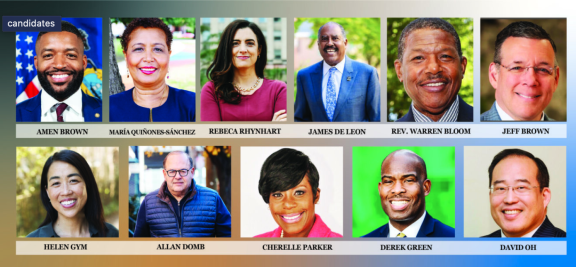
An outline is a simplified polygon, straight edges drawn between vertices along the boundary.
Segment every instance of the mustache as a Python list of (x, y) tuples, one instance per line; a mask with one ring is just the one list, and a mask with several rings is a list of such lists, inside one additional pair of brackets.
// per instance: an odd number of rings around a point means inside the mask
[(57, 69), (44, 71), (44, 75), (50, 75), (54, 73), (60, 72), (61, 73), (66, 73), (72, 75), (76, 75), (77, 73), (77, 71), (68, 69), (63, 68), (65, 69)]
[(327, 53), (327, 50), (330, 49), (334, 49), (336, 53), (337, 52), (339, 51), (338, 47), (334, 46), (327, 46), (322, 50)]
[(442, 82), (443, 82), (447, 83), (451, 81), (449, 77), (445, 76), (443, 73), (440, 73), (436, 74), (429, 74), (425, 77), (417, 81), (419, 82), (416, 83), (420, 84), (432, 80), (439, 80)]
[(387, 198), (390, 199), (402, 199), (407, 200), (409, 201), (410, 199), (405, 196), (401, 194), (396, 194), (398, 195), (394, 195), (390, 197)]

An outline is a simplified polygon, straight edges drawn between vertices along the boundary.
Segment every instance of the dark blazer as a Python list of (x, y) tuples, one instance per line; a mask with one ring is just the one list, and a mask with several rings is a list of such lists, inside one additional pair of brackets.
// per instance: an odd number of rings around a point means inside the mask
[[(346, 56), (346, 59), (339, 91), (338, 98), (333, 117), (333, 121), (344, 122), (369, 121), (380, 121), (380, 85), (377, 72), (375, 68), (366, 64), (355, 61)], [(306, 121), (325, 122), (329, 121), (322, 99), (323, 60), (320, 62), (299, 71), (297, 77), (297, 91), (295, 103), (295, 121)]]
[[(50, 223), (46, 225), (39, 228), (28, 235), (26, 236), (27, 238), (32, 237), (54, 237), (59, 238), (59, 237), (55, 232), (53, 228), (53, 223)], [(110, 224), (105, 222), (105, 226), (107, 230), (106, 238), (107, 237), (119, 237), (119, 231), (114, 226)], [(89, 232), (91, 237), (96, 237), (97, 233), (98, 235), (98, 230), (93, 225), (89, 224)]]
[[(32, 98), (24, 101), (16, 105), (16, 122), (41, 122), (41, 98), (42, 92)], [(85, 123), (86, 122), (102, 122), (102, 102), (98, 99), (90, 96), (82, 92), (82, 110)]]
[[(464, 101), (463, 101), (461, 97), (458, 97), (459, 101), (459, 109), (458, 113), (457, 122), (473, 122), (473, 107), (468, 104)], [(412, 108), (409, 108), (408, 113), (396, 121), (397, 122), (415, 122), (414, 115), (412, 111)]]
[[(494, 102), (491, 108), (487, 111), (481, 114), (480, 120), (483, 121), (502, 121), (502, 120), (499, 115), (496, 106), (496, 102)], [(544, 113), (544, 121), (555, 121), (549, 117)]]
[[(566, 237), (566, 232), (561, 229), (555, 227), (549, 220), (546, 215), (545, 220), (540, 227), (534, 234), (532, 237)], [(481, 237), (492, 237), (501, 238), (501, 230), (498, 230), (488, 235)]]
[[(426, 215), (418, 233), (416, 237), (455, 237), (455, 229), (444, 224), (430, 216), (427, 212)], [(388, 237), (389, 231), (389, 222), (368, 234), (361, 237)]]

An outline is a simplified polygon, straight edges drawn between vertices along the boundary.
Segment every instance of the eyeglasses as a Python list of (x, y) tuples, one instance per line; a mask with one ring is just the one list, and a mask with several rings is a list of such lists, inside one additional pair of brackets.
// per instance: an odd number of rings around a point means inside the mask
[(491, 194), (498, 195), (506, 195), (510, 188), (512, 188), (512, 191), (518, 195), (524, 195), (529, 194), (532, 189), (535, 188), (539, 188), (539, 186), (534, 186), (519, 185), (515, 186), (494, 186), (490, 187), (490, 190)]
[(511, 65), (507, 66), (500, 64), (502, 63), (494, 62), (497, 64), (501, 66), (508, 71), (513, 74), (517, 74), (520, 75), (526, 73), (530, 68), (534, 69), (534, 71), (537, 75), (546, 77), (554, 74), (554, 69), (555, 71), (556, 66), (550, 67), (538, 66), (540, 67), (533, 66)]
[(183, 177), (187, 175), (188, 173), (192, 168), (188, 169), (174, 170), (165, 170), (168, 176), (171, 177), (175, 177), (178, 172), (182, 178)]

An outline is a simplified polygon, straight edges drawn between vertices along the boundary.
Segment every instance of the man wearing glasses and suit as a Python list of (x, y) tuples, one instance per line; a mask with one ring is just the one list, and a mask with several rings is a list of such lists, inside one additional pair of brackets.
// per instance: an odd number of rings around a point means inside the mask
[(510, 24), (499, 33), (496, 40), (494, 58), (489, 68), (489, 80), (495, 91), (495, 101), (489, 110), (481, 114), (481, 121), (549, 121), (553, 120), (543, 112), (550, 102), (559, 82), (560, 70), (556, 62), (556, 45), (547, 32), (541, 26), (525, 21), (518, 21)]
[(192, 158), (187, 154), (181, 151), (175, 151), (168, 154), (163, 161), (163, 174), (165, 180), (159, 189), (149, 193), (141, 204), (133, 237), (231, 237), (231, 217), (229, 212), (217, 192), (213, 190), (196, 184), (193, 178), (194, 166)]
[(494, 158), (489, 168), (490, 194), (490, 200), (491, 214), (495, 222), (502, 228), (484, 237), (566, 237), (566, 232), (554, 226), (547, 217), (547, 208), (551, 198), (551, 191), (549, 187), (549, 172), (543, 161), (527, 151), (516, 149), (506, 149), (497, 154)]

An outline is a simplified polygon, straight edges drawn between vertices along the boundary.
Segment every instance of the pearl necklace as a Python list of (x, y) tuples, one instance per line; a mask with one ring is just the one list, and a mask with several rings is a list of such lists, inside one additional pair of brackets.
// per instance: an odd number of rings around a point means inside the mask
[(241, 87), (237, 84), (233, 82), (231, 83), (238, 92), (243, 93), (248, 93), (256, 89), (260, 83), (263, 79), (259, 77), (258, 77), (254, 85), (251, 87), (247, 89), (245, 89)]

